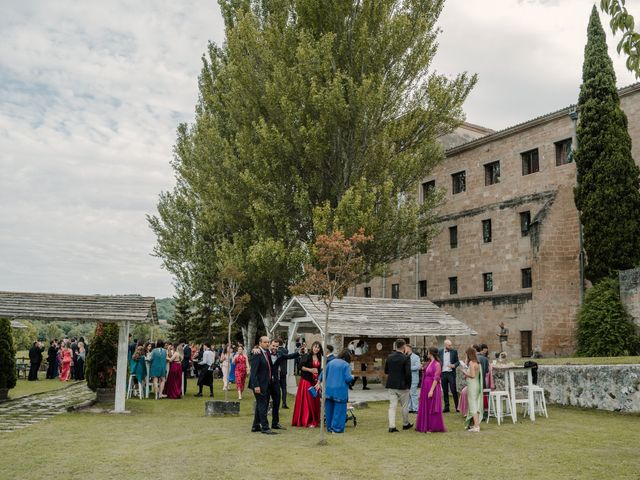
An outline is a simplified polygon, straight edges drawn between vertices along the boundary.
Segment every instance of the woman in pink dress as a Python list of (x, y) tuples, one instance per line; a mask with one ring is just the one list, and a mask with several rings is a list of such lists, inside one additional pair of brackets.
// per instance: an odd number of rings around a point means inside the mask
[(238, 346), (237, 354), (232, 361), (235, 365), (235, 372), (236, 386), (238, 394), (238, 399), (241, 400), (242, 396), (245, 386), (245, 382), (249, 368), (248, 357), (244, 354), (244, 350), (242, 346)]
[(72, 359), (72, 352), (67, 343), (64, 343), (61, 352), (61, 366), (60, 381), (70, 381), (70, 374)]
[(442, 370), (437, 348), (433, 347), (428, 349), (428, 362), (424, 368), (423, 373), (423, 377), (416, 422), (416, 430), (420, 432), (446, 432), (442, 408), (442, 391), (440, 380)]
[(183, 346), (181, 343), (171, 355), (169, 362), (169, 369), (164, 390), (164, 397), (172, 399), (180, 399), (182, 396), (182, 362), (184, 355), (183, 350)]

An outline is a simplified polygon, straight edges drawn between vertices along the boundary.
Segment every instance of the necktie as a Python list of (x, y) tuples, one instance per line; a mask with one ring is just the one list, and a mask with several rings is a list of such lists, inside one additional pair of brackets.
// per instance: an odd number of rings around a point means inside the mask
[(269, 379), (271, 379), (272, 378), (271, 363), (269, 356), (267, 352), (263, 350), (263, 353), (268, 365), (269, 371)]

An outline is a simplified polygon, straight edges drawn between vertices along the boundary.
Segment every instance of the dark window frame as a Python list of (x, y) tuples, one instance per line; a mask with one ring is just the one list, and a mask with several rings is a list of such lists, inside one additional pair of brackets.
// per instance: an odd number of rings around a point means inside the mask
[(421, 280), (418, 282), (419, 296), (420, 298), (424, 298), (427, 297), (427, 291), (428, 286), (427, 284), (427, 280)]
[(452, 194), (456, 194), (466, 192), (466, 169), (455, 173), (451, 175), (452, 179)]
[(458, 277), (456, 276), (454, 277), (449, 277), (449, 293), (450, 295), (454, 295), (458, 294)]
[(421, 192), (422, 198), (421, 196), (422, 203), (424, 203), (430, 191), (435, 189), (435, 180), (429, 180), (431, 181), (423, 182), (421, 185)]
[(371, 287), (364, 287), (364, 297), (367, 298), (371, 298)]
[(483, 243), (492, 243), (492, 228), (491, 219), (484, 219), (486, 220), (482, 220), (482, 233)]
[(531, 266), (527, 268), (521, 269), (521, 284), (522, 288), (532, 288), (532, 273)]
[(521, 153), (522, 169), (522, 174), (523, 176), (539, 172), (539, 157), (540, 157), (538, 148), (535, 148)]
[(556, 166), (560, 166), (572, 163), (573, 161), (572, 142), (572, 138), (568, 138), (554, 143), (555, 148), (556, 160)]
[(529, 236), (531, 224), (531, 211), (525, 211), (523, 212), (519, 212), (520, 220), (520, 225), (521, 237), (525, 237)]
[(391, 285), (391, 298), (394, 299), (399, 299), (400, 289), (400, 285), (399, 283), (395, 283)]
[(492, 272), (487, 272), (482, 274), (483, 278), (483, 286), (484, 292), (492, 292), (493, 290), (493, 281)]
[(449, 227), (449, 238), (450, 248), (453, 249), (458, 248), (458, 229), (456, 224), (455, 226), (453, 226)]
[(500, 161), (494, 161), (484, 165), (485, 175), (485, 186), (488, 186), (500, 183), (501, 177), (500, 165)]

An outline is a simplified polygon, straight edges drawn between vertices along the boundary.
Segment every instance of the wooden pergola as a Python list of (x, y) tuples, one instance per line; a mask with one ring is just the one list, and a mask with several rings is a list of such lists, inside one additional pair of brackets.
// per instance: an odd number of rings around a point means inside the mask
[[(329, 334), (328, 343), (333, 343), (332, 338), (338, 335), (343, 336), (389, 338), (434, 336), (441, 345), (446, 337), (457, 336), (478, 335), (475, 331), (468, 326), (428, 300), (418, 300), (354, 297), (345, 297), (341, 300), (335, 300), (329, 315)], [(271, 334), (277, 333), (288, 338), (288, 347), (291, 352), (294, 347), (295, 339), (298, 334), (313, 333), (324, 335), (326, 307), (320, 298), (295, 295), (288, 303), (270, 331)], [(293, 368), (289, 368), (288, 372), (293, 372)]]
[(92, 322), (115, 323), (119, 324), (119, 333), (115, 403), (114, 412), (124, 412), (126, 392), (128, 347), (128, 338), (130, 325), (138, 323), (158, 323), (156, 303), (154, 297), (144, 297), (137, 295), (114, 295), (110, 296), (96, 295), (76, 295), (12, 292), (0, 291), (0, 317), (7, 318), (13, 321), (21, 320)]

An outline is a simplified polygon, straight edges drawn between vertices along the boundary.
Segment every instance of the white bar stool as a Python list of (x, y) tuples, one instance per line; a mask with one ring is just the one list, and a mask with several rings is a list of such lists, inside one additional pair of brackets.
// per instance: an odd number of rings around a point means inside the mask
[[(488, 404), (487, 424), (492, 416), (497, 419), (498, 425), (500, 425), (503, 418), (507, 415), (511, 416), (511, 403), (510, 396), (508, 391), (502, 391), (497, 390), (493, 391), (488, 391), (489, 395)], [(504, 404), (504, 410), (503, 407), (503, 402)]]
[(141, 384), (137, 380), (135, 375), (131, 374), (129, 377), (127, 392), (127, 399), (130, 399), (134, 390), (141, 400), (143, 399), (143, 392)]
[[(544, 388), (536, 385), (531, 385), (533, 386), (525, 388), (530, 388), (533, 393), (534, 408), (536, 412), (543, 415), (548, 419), (548, 414), (546, 404), (545, 393)], [(528, 410), (524, 411), (524, 415), (528, 415)]]

